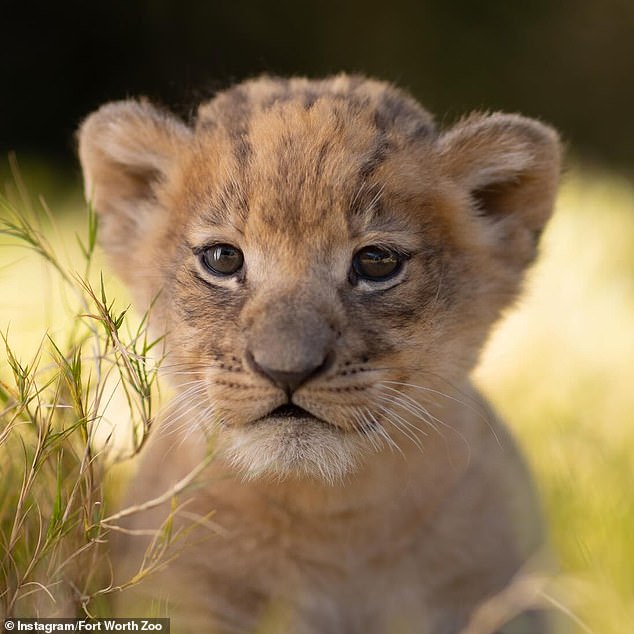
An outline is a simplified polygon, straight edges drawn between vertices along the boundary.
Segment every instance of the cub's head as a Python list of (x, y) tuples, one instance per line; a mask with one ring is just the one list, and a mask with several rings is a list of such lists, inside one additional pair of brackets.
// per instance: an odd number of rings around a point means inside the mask
[(234, 87), (201, 106), (192, 126), (142, 100), (107, 104), (84, 121), (78, 137), (86, 191), (100, 217), (102, 241), (117, 271), (131, 287), (142, 311), (157, 297), (153, 311), (155, 326), (168, 333), (166, 372), (180, 389), (189, 426), (216, 430), (225, 455), (247, 474), (310, 474), (334, 480), (354, 468), (362, 456), (382, 446), (418, 441), (433, 422), (431, 401), (467, 376), (492, 323), (517, 293), (525, 268), (534, 258), (539, 235), (552, 210), (559, 172), (559, 143), (553, 129), (514, 114), (472, 115), (445, 132), (437, 131), (429, 114), (411, 98), (383, 83), (345, 76), (320, 81), (258, 79)]

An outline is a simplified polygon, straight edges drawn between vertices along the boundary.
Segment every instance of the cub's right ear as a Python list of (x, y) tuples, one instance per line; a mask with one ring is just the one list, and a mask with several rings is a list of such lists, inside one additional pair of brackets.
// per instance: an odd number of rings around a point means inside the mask
[(87, 118), (78, 130), (79, 156), (83, 171), (86, 199), (92, 203), (100, 218), (100, 238), (111, 256), (122, 255), (122, 266), (130, 266), (129, 250), (162, 219), (157, 216), (166, 211), (160, 209), (156, 199), (158, 188), (166, 179), (192, 136), (192, 131), (181, 121), (170, 114), (161, 111), (146, 101), (130, 101), (107, 103)]

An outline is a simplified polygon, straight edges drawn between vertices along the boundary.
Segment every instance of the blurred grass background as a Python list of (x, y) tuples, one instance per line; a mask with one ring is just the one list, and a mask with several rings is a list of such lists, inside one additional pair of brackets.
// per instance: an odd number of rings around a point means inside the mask
[[(143, 93), (188, 117), (195, 103), (235, 80), (261, 73), (322, 75), (343, 70), (379, 76), (411, 90), (445, 125), (470, 109), (515, 110), (550, 121), (560, 130), (568, 148), (568, 163), (555, 216), (543, 237), (541, 260), (528, 279), (526, 295), (496, 330), (476, 375), (479, 383), (513, 427), (536, 473), (562, 574), (548, 591), (580, 620), (569, 620), (573, 633), (622, 634), (632, 631), (634, 620), (634, 119), (634, 3), (629, 0), (537, 0), (533, 2), (413, 0), (292, 2), (161, 0), (116, 1), (90, 7), (75, 0), (55, 5), (26, 1), (5, 6), (0, 24), (2, 93), (0, 97), (0, 188), (15, 193), (6, 156), (15, 150), (34, 207), (43, 194), (58, 227), (49, 236), (71, 263), (79, 261), (75, 233), (83, 234), (85, 221), (73, 135), (80, 118), (105, 101)], [(45, 330), (61, 336), (68, 327), (67, 298), (39, 258), (3, 238), (0, 242), (0, 328), (26, 359), (40, 344)], [(128, 304), (128, 294), (108, 275), (106, 282), (122, 308)], [(0, 359), (0, 375), (8, 370)]]
[(526, 295), (496, 330), (477, 371), (477, 380), (513, 428), (537, 476), (551, 532), (553, 546), (565, 577), (551, 589), (586, 625), (590, 632), (615, 634), (629, 632), (634, 622), (634, 187), (628, 182), (605, 173), (574, 170), (565, 177), (555, 216), (544, 235), (541, 259), (529, 277)]

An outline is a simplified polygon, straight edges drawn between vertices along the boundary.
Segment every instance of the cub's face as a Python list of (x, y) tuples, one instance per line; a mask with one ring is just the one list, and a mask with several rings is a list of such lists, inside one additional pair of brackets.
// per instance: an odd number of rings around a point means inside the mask
[(513, 115), (472, 116), (443, 134), (436, 131), (429, 115), (409, 97), (382, 83), (342, 76), (322, 81), (262, 79), (242, 84), (202, 105), (192, 127), (142, 101), (108, 104), (86, 119), (80, 131), (80, 152), (88, 195), (101, 217), (103, 242), (120, 274), (130, 283), (142, 310), (155, 298), (154, 319), (167, 334), (169, 352), (164, 371), (180, 389), (179, 424), (216, 431), (224, 454), (246, 474), (310, 474), (333, 480), (354, 469), (363, 455), (384, 446), (418, 442), (435, 423), (432, 401), (468, 375), (491, 324), (516, 293), (525, 267), (533, 259), (539, 233), (551, 212), (559, 169), (559, 150), (555, 132), (537, 122)]

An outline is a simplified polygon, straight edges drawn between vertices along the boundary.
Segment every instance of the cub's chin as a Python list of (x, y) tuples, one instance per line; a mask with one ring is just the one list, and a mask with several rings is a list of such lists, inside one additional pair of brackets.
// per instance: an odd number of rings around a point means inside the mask
[(219, 448), (223, 456), (247, 479), (266, 477), (281, 479), (292, 477), (312, 477), (335, 485), (358, 467), (362, 458), (372, 446), (359, 432), (344, 430), (315, 416), (295, 405), (285, 405), (250, 423), (238, 426), (225, 426), (220, 433)]

